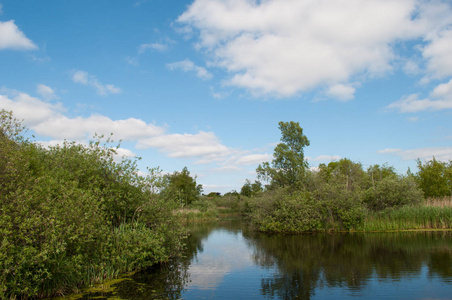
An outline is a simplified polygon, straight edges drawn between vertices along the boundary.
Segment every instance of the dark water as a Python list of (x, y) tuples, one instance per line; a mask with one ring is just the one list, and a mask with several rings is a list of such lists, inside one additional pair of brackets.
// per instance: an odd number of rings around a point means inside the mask
[(238, 219), (228, 219), (209, 224), (196, 225), (192, 229), (192, 235), (188, 241), (185, 257), (155, 268), (138, 273), (115, 285), (114, 291), (102, 294), (86, 294), (83, 299), (268, 299), (452, 299), (452, 237), (450, 232), (356, 233), (342, 234), (308, 234), (296, 236), (273, 236), (257, 233), (249, 229), (248, 224)]

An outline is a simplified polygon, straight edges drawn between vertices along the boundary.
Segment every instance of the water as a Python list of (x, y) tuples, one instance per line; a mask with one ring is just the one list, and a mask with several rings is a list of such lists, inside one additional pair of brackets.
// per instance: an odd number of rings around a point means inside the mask
[(104, 293), (84, 294), (83, 299), (278, 299), (452, 299), (452, 238), (451, 231), (387, 233), (311, 234), (293, 236), (274, 236), (262, 234), (250, 230), (248, 224), (238, 219), (228, 219), (214, 223), (197, 225), (193, 227), (184, 258), (178, 259), (164, 265), (140, 272), (113, 286), (115, 290)]

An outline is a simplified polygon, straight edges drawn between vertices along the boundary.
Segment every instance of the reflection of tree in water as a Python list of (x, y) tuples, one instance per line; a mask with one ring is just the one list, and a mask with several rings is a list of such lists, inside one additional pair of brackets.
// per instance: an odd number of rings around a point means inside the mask
[[(441, 278), (449, 283), (452, 277), (452, 238), (449, 232), (407, 232), (399, 233), (309, 234), (293, 236), (265, 235), (252, 230), (239, 219), (229, 219), (216, 222), (190, 225), (191, 236), (186, 241), (186, 250), (182, 256), (167, 263), (135, 274), (128, 280), (118, 283), (114, 295), (103, 295), (125, 299), (180, 299), (190, 278), (188, 271), (190, 265), (203, 250), (204, 242), (214, 230), (224, 230), (237, 235), (241, 233), (252, 250), (254, 263), (259, 266), (270, 269), (276, 267), (278, 271), (273, 277), (261, 279), (261, 292), (264, 297), (280, 299), (310, 299), (317, 290), (325, 286), (332, 287), (347, 287), (355, 292), (363, 289), (371, 278), (396, 280), (419, 275), (422, 267), (429, 267), (428, 276)], [(83, 299), (91, 299), (100, 295), (90, 295)]]
[(452, 239), (449, 232), (433, 232), (346, 234), (310, 234), (295, 236), (264, 235), (247, 231), (246, 235), (249, 242), (254, 244), (254, 260), (256, 264), (265, 267), (277, 266), (279, 272), (272, 278), (261, 279), (262, 294), (270, 298), (291, 299), (310, 299), (315, 293), (316, 288), (325, 284), (331, 287), (347, 286), (350, 290), (361, 290), (367, 283), (369, 279), (376, 275), (380, 279), (388, 279), (395, 280), (420, 275), (422, 265), (429, 265), (429, 275), (441, 277), (450, 280), (452, 273)]

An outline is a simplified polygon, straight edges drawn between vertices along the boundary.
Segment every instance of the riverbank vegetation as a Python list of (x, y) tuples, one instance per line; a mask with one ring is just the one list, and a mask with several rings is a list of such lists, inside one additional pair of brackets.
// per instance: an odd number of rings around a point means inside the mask
[[(452, 210), (449, 204), (452, 193), (452, 163), (440, 162), (434, 159), (426, 162), (417, 161), (419, 170), (415, 175), (409, 169), (406, 175), (397, 174), (392, 166), (373, 165), (364, 170), (362, 165), (345, 158), (325, 164), (321, 164), (315, 169), (310, 169), (304, 157), (304, 148), (310, 143), (297, 122), (280, 122), (279, 127), (282, 133), (281, 142), (275, 148), (272, 162), (265, 162), (256, 169), (259, 178), (267, 182), (264, 190), (256, 182), (253, 186), (248, 180), (242, 189), (242, 195), (246, 195), (241, 203), (242, 209), (260, 231), (279, 233), (297, 233), (307, 231), (344, 231), (363, 230), (367, 231), (440, 228), (452, 228)], [(437, 197), (446, 197), (440, 201)]]
[(139, 176), (136, 160), (117, 157), (116, 148), (109, 147), (111, 140), (98, 137), (87, 146), (70, 142), (45, 148), (26, 139), (23, 126), (8, 112), (1, 111), (0, 116), (0, 222), (1, 241), (0, 264), (0, 298), (33, 298), (64, 294), (103, 280), (115, 277), (119, 274), (150, 266), (158, 262), (165, 261), (179, 252), (185, 232), (173, 212), (177, 204), (157, 195), (158, 188), (164, 187), (163, 177), (158, 175), (158, 170), (150, 169), (147, 176)]

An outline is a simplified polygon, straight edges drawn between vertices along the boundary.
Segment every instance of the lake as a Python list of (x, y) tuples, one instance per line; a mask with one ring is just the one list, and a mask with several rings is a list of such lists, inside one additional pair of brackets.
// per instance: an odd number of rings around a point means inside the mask
[(136, 273), (113, 285), (108, 292), (84, 294), (83, 299), (277, 299), (452, 299), (452, 231), (442, 231), (375, 233), (320, 233), (289, 236), (263, 234), (253, 231), (247, 223), (238, 218), (226, 218), (214, 223), (191, 225), (191, 236), (187, 242), (187, 248), (182, 258), (176, 259), (164, 265)]

